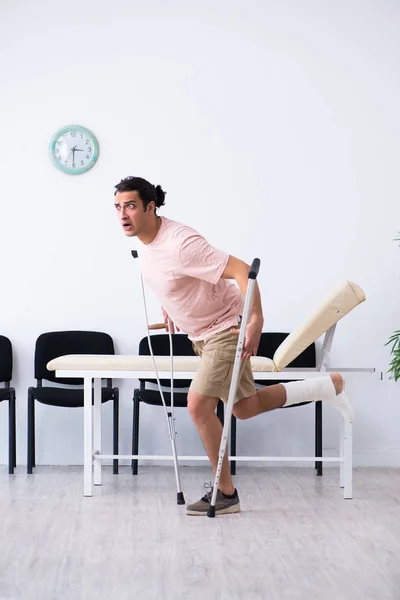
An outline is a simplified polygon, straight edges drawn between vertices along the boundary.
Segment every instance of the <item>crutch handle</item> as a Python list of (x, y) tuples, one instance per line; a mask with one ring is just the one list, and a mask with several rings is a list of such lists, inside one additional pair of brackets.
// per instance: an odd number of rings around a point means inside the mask
[(256, 279), (257, 276), (259, 271), (260, 265), (260, 259), (256, 258), (252, 261), (248, 276), (249, 279)]
[(158, 323), (150, 325), (148, 327), (149, 330), (168, 329), (168, 324), (166, 323)]

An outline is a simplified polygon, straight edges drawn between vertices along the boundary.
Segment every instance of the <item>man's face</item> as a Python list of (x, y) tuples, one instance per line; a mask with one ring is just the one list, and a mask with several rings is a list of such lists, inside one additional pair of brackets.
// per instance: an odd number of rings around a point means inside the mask
[(130, 191), (126, 192), (117, 192), (115, 196), (115, 204), (116, 212), (126, 236), (140, 236), (140, 234), (146, 232), (151, 219), (154, 218), (154, 203), (150, 202), (145, 212), (143, 203), (137, 191)]

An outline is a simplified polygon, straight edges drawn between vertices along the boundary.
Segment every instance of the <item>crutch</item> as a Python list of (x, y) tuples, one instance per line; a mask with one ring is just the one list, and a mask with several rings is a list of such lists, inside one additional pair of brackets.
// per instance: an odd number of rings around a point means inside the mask
[(243, 345), (248, 318), (250, 313), (255, 283), (260, 267), (260, 260), (256, 257), (251, 264), (248, 276), (248, 283), (243, 314), (235, 357), (234, 365), (229, 393), (227, 404), (224, 424), (219, 451), (218, 463), (214, 481), (213, 490), (211, 501), (207, 514), (208, 517), (215, 517), (215, 509), (216, 499), (220, 477), (223, 461), (226, 450), (234, 401), (237, 391)]
[[(171, 369), (171, 410), (169, 411), (165, 401), (153, 352), (149, 330), (156, 329), (165, 328), (166, 324), (149, 325), (147, 312), (146, 301), (143, 279), (141, 274), (141, 283), (144, 306), (144, 310), (146, 322), (148, 343), (151, 356), (161, 397), (167, 420), (168, 430), (171, 443), (177, 488), (177, 504), (185, 504), (184, 496), (181, 487), (178, 462), (176, 448), (176, 437), (174, 413), (174, 401), (173, 378), (173, 349), (170, 320), (168, 323), (168, 328), (170, 348)], [(138, 252), (132, 249), (131, 253), (134, 259), (138, 257)]]

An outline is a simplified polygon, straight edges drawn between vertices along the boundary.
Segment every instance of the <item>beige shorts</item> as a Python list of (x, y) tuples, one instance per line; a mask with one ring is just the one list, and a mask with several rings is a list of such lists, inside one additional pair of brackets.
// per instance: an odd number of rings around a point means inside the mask
[[(231, 327), (210, 337), (205, 340), (197, 341), (192, 343), (194, 351), (201, 359), (197, 372), (190, 386), (190, 390), (211, 397), (219, 398), (227, 403), (229, 393), (238, 339), (238, 334), (231, 333)], [(242, 362), (241, 366), (237, 391), (235, 399), (235, 403), (256, 393), (250, 362)]]

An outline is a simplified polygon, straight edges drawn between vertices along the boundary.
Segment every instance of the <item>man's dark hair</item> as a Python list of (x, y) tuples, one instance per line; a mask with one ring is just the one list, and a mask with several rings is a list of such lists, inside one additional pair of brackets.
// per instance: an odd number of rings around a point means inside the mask
[(116, 185), (114, 195), (118, 192), (137, 191), (143, 203), (145, 211), (150, 202), (154, 201), (156, 208), (160, 207), (165, 204), (165, 198), (166, 192), (164, 192), (160, 185), (155, 186), (146, 180), (140, 177), (128, 176), (120, 181), (120, 183)]

